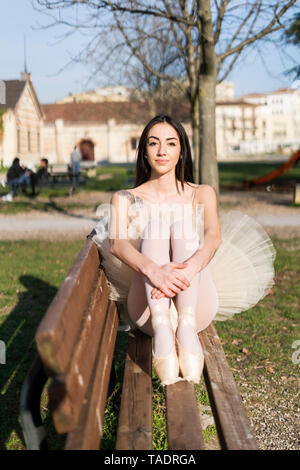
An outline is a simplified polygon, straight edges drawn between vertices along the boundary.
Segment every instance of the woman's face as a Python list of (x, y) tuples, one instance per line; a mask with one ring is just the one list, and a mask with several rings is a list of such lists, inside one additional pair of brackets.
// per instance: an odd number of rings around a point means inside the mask
[(153, 172), (158, 175), (162, 175), (174, 171), (180, 155), (181, 149), (179, 136), (176, 130), (172, 126), (167, 123), (158, 123), (151, 128), (148, 134), (146, 144), (146, 153), (148, 162)]

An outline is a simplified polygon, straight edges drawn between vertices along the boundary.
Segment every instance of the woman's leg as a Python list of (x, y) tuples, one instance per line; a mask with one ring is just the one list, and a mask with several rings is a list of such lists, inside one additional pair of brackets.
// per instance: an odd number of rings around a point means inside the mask
[[(218, 306), (218, 296), (208, 265), (201, 272), (194, 277), (189, 288), (177, 294), (176, 303), (179, 317), (179, 327), (177, 331), (177, 337), (183, 347), (195, 355), (199, 350), (199, 343), (197, 335), (195, 333), (203, 330), (211, 323), (217, 312)], [(185, 227), (185, 232), (184, 236), (174, 236), (178, 233), (181, 234), (181, 221), (174, 224), (171, 228), (172, 261), (179, 262), (183, 262), (191, 256), (197, 249), (200, 241), (197, 233), (190, 228)], [(180, 321), (185, 319), (185, 317), (190, 319), (190, 324), (186, 321)], [(192, 322), (192, 315), (194, 315), (194, 319)]]
[(213, 320), (216, 315), (218, 308), (218, 296), (212, 277), (209, 266), (206, 266), (201, 272), (201, 280), (199, 286), (199, 298), (196, 311), (196, 327), (198, 333), (208, 327)]
[[(176, 295), (176, 305), (178, 313), (178, 326), (176, 334), (179, 344), (188, 352), (197, 356), (202, 351), (197, 334), (196, 316), (199, 299), (199, 289), (201, 282), (201, 273), (197, 273), (191, 281), (189, 287)], [(192, 256), (199, 246), (200, 241), (197, 232), (191, 227), (185, 227), (183, 232), (182, 221), (177, 221), (171, 227), (171, 235), (172, 261), (177, 262), (185, 262), (188, 258)], [(184, 269), (181, 273), (184, 274)]]
[[(174, 335), (170, 321), (169, 316), (170, 299), (165, 297), (160, 299), (151, 299), (151, 292), (154, 287), (146, 278), (134, 272), (128, 297), (128, 311), (130, 316), (140, 329), (145, 332), (154, 336), (154, 341), (153, 348), (155, 356), (160, 357), (165, 357), (172, 351), (174, 344)], [(145, 229), (140, 246), (140, 251), (159, 265), (163, 265), (170, 262), (170, 227), (161, 220), (152, 220)], [(144, 294), (141, 293), (144, 288)]]

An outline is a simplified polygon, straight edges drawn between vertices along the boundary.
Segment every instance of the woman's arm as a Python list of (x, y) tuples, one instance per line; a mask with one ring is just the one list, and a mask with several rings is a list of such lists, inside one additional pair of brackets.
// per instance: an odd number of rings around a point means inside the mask
[(152, 262), (151, 260), (134, 248), (134, 246), (128, 241), (127, 234), (127, 216), (130, 203), (129, 199), (121, 193), (117, 192), (113, 194), (111, 201), (111, 221), (109, 230), (110, 252), (137, 272), (144, 274), (148, 267)]
[(200, 185), (196, 191), (196, 204), (199, 203), (203, 204), (204, 208), (204, 237), (203, 242), (196, 252), (185, 263), (193, 263), (198, 272), (205, 268), (212, 258), (222, 242), (221, 235), (220, 224), (218, 214), (217, 198), (214, 188), (208, 185)]
[(163, 266), (159, 266), (146, 256), (138, 251), (128, 240), (127, 235), (127, 215), (130, 202), (127, 197), (117, 192), (112, 196), (111, 203), (111, 208), (112, 212), (109, 237), (110, 241), (110, 252), (134, 270), (147, 277), (154, 286), (160, 286), (165, 295), (171, 297), (185, 288), (189, 286), (189, 281), (182, 275), (177, 270), (182, 269), (186, 266), (182, 263), (170, 263)]

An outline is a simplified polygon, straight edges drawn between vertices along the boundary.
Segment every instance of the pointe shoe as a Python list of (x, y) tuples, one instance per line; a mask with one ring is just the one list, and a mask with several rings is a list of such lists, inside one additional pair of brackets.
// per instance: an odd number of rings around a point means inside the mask
[[(198, 384), (200, 381), (204, 365), (204, 356), (202, 348), (199, 341), (200, 351), (197, 355), (185, 350), (176, 337), (176, 342), (178, 350), (178, 354), (180, 371), (184, 380), (190, 381)], [(180, 326), (186, 325), (190, 325), (196, 329), (195, 316), (194, 308), (188, 307), (185, 309), (180, 311), (179, 322)]]
[(163, 386), (172, 384), (182, 380), (179, 376), (179, 365), (178, 358), (176, 352), (175, 345), (173, 351), (168, 355), (164, 357), (159, 357), (155, 356), (152, 350), (153, 358), (153, 365), (158, 376)]
[(201, 353), (196, 355), (189, 352), (184, 349), (180, 344), (176, 338), (178, 350), (179, 365), (182, 376), (183, 379), (189, 381), (199, 384), (204, 365), (204, 354), (201, 348)]
[[(162, 356), (160, 357), (155, 355), (152, 349), (153, 365), (158, 376), (163, 386), (168, 385), (175, 383), (180, 380), (183, 380), (179, 376), (179, 364), (176, 350), (175, 345), (175, 337), (174, 335), (173, 347), (170, 353), (166, 356)], [(169, 310), (164, 309), (158, 305), (152, 309), (153, 314), (152, 317), (152, 325), (154, 329), (163, 324), (168, 325), (170, 324), (169, 315)]]

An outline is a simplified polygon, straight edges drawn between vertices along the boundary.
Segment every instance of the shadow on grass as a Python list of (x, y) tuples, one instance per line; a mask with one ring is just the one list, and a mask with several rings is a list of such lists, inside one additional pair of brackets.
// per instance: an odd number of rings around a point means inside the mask
[(128, 332), (118, 331), (114, 353), (113, 362), (115, 368), (116, 378), (116, 384), (113, 392), (107, 401), (104, 417), (103, 434), (101, 442), (101, 450), (111, 450), (115, 449), (117, 432), (118, 419), (120, 408), (122, 389), (123, 379), (125, 367), (125, 363), (128, 340)]
[(19, 407), (21, 388), (26, 376), (32, 365), (37, 353), (34, 339), (37, 328), (48, 306), (57, 292), (57, 288), (38, 278), (30, 275), (23, 275), (18, 279), (27, 290), (20, 293), (18, 302), (7, 318), (0, 326), (0, 337), (6, 346), (6, 364), (1, 365), (0, 391), (1, 395), (0, 422), (0, 450), (15, 449), (20, 449), (20, 441), (25, 445), (22, 431), (20, 423), (20, 411)]

